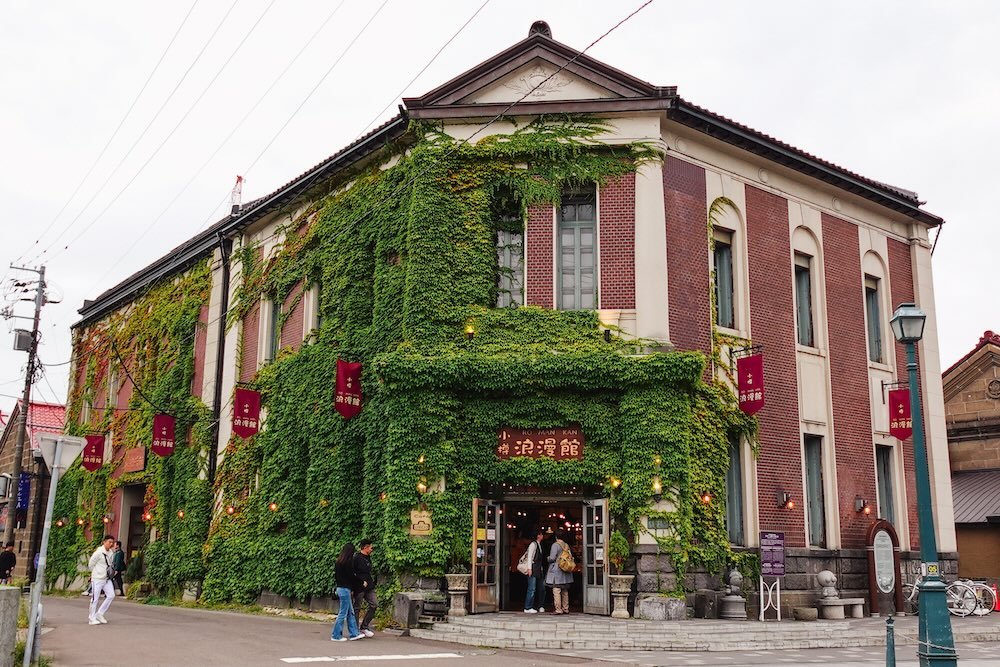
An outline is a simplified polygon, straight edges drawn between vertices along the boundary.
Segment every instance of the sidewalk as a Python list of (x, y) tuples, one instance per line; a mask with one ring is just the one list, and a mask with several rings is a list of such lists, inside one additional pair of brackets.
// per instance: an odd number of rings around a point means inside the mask
[[(825, 648), (868, 647), (885, 646), (885, 618), (852, 619), (840, 621), (751, 621), (691, 620), (671, 622), (615, 619), (583, 615), (557, 616), (546, 614), (527, 616), (515, 612), (449, 618), (449, 623), (437, 623), (430, 629), (411, 629), (412, 637), (477, 646), (513, 649), (682, 651), (726, 651)], [(1000, 641), (1000, 616), (989, 615), (984, 617), (951, 618), (956, 643)], [(916, 645), (919, 618), (908, 616), (895, 619), (895, 642), (897, 646)]]

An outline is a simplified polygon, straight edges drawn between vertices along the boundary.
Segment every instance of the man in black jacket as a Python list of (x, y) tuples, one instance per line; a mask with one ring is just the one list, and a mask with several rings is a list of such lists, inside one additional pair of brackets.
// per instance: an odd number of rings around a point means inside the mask
[[(360, 631), (369, 638), (375, 635), (369, 626), (375, 615), (377, 607), (377, 600), (375, 586), (375, 578), (372, 572), (370, 555), (373, 549), (372, 541), (367, 539), (360, 542), (359, 549), (354, 556), (354, 569), (359, 588), (354, 593), (353, 600), (354, 608), (360, 622)], [(367, 609), (363, 620), (360, 614), (362, 601), (367, 602)]]
[(0, 584), (10, 584), (13, 577), (13, 571), (16, 565), (16, 555), (13, 550), (13, 543), (8, 543), (0, 554)]

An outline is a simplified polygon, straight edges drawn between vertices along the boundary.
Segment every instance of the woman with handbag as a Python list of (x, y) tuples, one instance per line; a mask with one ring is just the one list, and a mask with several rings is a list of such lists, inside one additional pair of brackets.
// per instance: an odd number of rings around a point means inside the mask
[(536, 533), (535, 539), (531, 542), (518, 564), (518, 571), (527, 576), (527, 589), (524, 606), (523, 613), (537, 613), (544, 612), (543, 601), (545, 592), (543, 579), (544, 567), (543, 555), (541, 543), (544, 536), (543, 530), (539, 529)]

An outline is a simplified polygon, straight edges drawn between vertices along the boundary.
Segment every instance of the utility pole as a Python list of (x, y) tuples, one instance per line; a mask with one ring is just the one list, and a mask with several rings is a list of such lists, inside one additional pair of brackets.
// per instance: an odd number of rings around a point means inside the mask
[(18, 418), (17, 431), (11, 483), (16, 485), (17, 492), (12, 495), (7, 506), (7, 520), (5, 524), (3, 539), (3, 545), (13, 542), (17, 500), (20, 489), (20, 478), (22, 470), (22, 460), (26, 436), (27, 420), (30, 405), (31, 389), (34, 377), (39, 334), (39, 328), (41, 309), (45, 302), (45, 266), (38, 269), (19, 267), (11, 265), (11, 269), (31, 271), (39, 275), (36, 290), (32, 334), (28, 355), (21, 409)]

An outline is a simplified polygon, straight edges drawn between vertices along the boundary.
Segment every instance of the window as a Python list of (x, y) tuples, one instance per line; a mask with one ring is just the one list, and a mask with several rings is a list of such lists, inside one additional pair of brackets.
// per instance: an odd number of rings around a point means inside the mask
[(741, 449), (739, 435), (730, 435), (729, 446), (729, 455), (730, 463), (726, 477), (726, 524), (730, 543), (738, 545), (745, 545), (743, 520), (744, 510), (744, 502), (742, 478)]
[(713, 264), (714, 269), (717, 325), (721, 327), (735, 328), (733, 265), (732, 244), (732, 237), (730, 233), (716, 230), (714, 237)]
[(804, 441), (806, 472), (806, 496), (809, 534), (809, 546), (826, 548), (825, 511), (825, 505), (823, 481), (822, 448), (822, 437), (806, 435)]
[(797, 332), (798, 343), (803, 346), (814, 347), (812, 300), (811, 256), (796, 254), (794, 270)]
[(497, 284), (497, 307), (512, 307), (524, 305), (523, 277), (523, 257), (524, 249), (522, 232), (503, 229), (497, 232), (498, 279)]
[(647, 528), (652, 535), (659, 537), (667, 537), (670, 533), (670, 524), (666, 518), (659, 516), (651, 516), (647, 518)]
[(588, 192), (576, 192), (564, 195), (559, 218), (559, 243), (558, 254), (559, 286), (559, 308), (568, 310), (583, 309), (593, 309), (597, 307), (595, 269), (596, 243), (596, 194), (592, 187)]
[(271, 301), (269, 310), (270, 314), (266, 353), (265, 352), (264, 360), (269, 362), (274, 360), (280, 347), (280, 321), (281, 311), (280, 304), (275, 301)]
[(879, 363), (883, 363), (882, 336), (882, 326), (880, 302), (879, 280), (870, 276), (865, 276), (865, 301), (867, 322), (868, 352), (870, 361)]
[(876, 456), (876, 467), (878, 487), (879, 517), (895, 524), (893, 469), (893, 448), (889, 446), (877, 445), (875, 450)]

